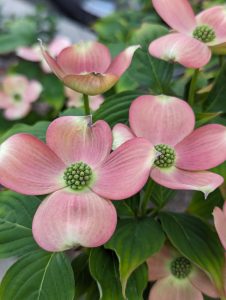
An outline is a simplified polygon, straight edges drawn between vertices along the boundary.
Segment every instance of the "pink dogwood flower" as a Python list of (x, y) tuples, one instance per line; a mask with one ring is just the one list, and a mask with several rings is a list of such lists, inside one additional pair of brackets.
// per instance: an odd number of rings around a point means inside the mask
[(196, 16), (195, 15), (191, 6), (187, 0), (153, 0), (154, 7), (163, 20), (173, 29), (173, 32), (154, 41), (150, 44), (149, 49), (150, 54), (158, 58), (169, 61), (174, 61), (190, 68), (200, 68), (207, 64), (211, 57), (211, 47), (220, 45), (226, 42), (226, 6), (216, 6), (205, 10)]
[(103, 121), (99, 121), (90, 126), (87, 117), (64, 116), (57, 119), (51, 123), (47, 130), (46, 137), (46, 144), (30, 134), (15, 134), (0, 145), (0, 183), (4, 186), (17, 192), (28, 195), (41, 195), (50, 194), (39, 207), (34, 217), (32, 229), (35, 240), (41, 247), (48, 251), (62, 251), (80, 245), (87, 247), (96, 247), (105, 243), (112, 235), (115, 229), (117, 220), (116, 210), (110, 200), (120, 200), (131, 196), (139, 191), (148, 179), (150, 167), (153, 163), (156, 153), (155, 149), (146, 139), (138, 138), (129, 141), (111, 153), (112, 141), (112, 134), (109, 125)]
[(52, 70), (59, 79), (62, 80), (65, 85), (78, 92), (89, 95), (96, 95), (101, 94), (113, 87), (125, 71), (127, 70), (131, 63), (134, 52), (140, 47), (139, 45), (131, 46), (123, 51), (112, 60), (109, 50), (106, 46), (100, 43), (91, 41), (93, 42), (82, 42), (66, 48), (60, 52), (56, 59), (53, 59), (49, 53), (43, 47), (43, 55)]
[(9, 75), (4, 78), (2, 82), (0, 93), (0, 109), (3, 109), (5, 118), (12, 120), (16, 120), (24, 117), (28, 114), (31, 109), (31, 104), (38, 99), (42, 90), (42, 86), (38, 81), (34, 80), (29, 81), (27, 78), (21, 75)]
[(150, 171), (150, 177), (159, 184), (173, 189), (201, 190), (206, 196), (223, 183), (223, 178), (217, 174), (206, 171), (222, 163), (226, 160), (226, 127), (222, 125), (210, 124), (194, 130), (195, 120), (195, 116), (190, 106), (184, 101), (177, 98), (163, 95), (157, 96), (146, 95), (139, 97), (132, 103), (129, 113), (129, 120), (131, 129), (122, 124), (117, 124), (113, 129), (114, 141), (113, 145), (114, 149), (124, 142), (134, 137), (143, 137), (150, 141), (161, 154), (156, 160)]
[[(215, 228), (216, 228), (218, 235), (225, 250), (226, 250), (226, 204), (225, 202), (223, 209), (222, 211), (219, 207), (216, 207), (213, 212)], [(226, 286), (226, 281), (225, 284)]]
[(161, 251), (148, 259), (149, 279), (151, 281), (157, 281), (151, 289), (149, 296), (149, 300), (203, 300), (204, 298), (202, 294), (204, 294), (214, 298), (218, 298), (218, 294), (214, 286), (209, 278), (202, 270), (197, 267), (185, 257), (178, 252), (173, 248), (169, 246), (164, 246)]
[[(22, 47), (18, 48), (16, 52), (18, 56), (24, 59), (25, 60), (36, 62), (40, 62), (42, 67), (43, 71), (47, 73), (51, 73), (52, 72), (45, 60), (43, 58), (41, 50), (39, 45), (35, 44), (34, 46), (30, 47)], [(48, 50), (50, 54), (54, 57), (55, 57), (65, 48), (71, 45), (71, 42), (69, 38), (60, 36), (56, 36), (51, 42), (48, 46)]]
[[(67, 105), (67, 107), (76, 107), (78, 108), (83, 106), (83, 99), (82, 94), (72, 90), (72, 89), (66, 87), (65, 90), (65, 94), (68, 98)], [(90, 96), (89, 99), (89, 104), (92, 111), (94, 111), (98, 110), (100, 106), (104, 101), (104, 100), (103, 96), (99, 95), (95, 95), (97, 96)]]

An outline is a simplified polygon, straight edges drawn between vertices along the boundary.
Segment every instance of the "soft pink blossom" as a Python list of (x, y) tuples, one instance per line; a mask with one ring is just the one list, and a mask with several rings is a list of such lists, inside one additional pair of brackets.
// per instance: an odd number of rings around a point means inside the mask
[(4, 110), (4, 117), (10, 120), (15, 120), (20, 119), (24, 117), (28, 114), (31, 109), (31, 104), (38, 99), (42, 90), (42, 86), (38, 81), (34, 80), (29, 81), (27, 78), (21, 75), (9, 75), (2, 80), (2, 84), (0, 94), (0, 108)]
[[(68, 98), (67, 105), (69, 107), (82, 107), (83, 105), (83, 98), (82, 94), (72, 90), (72, 89), (66, 87), (65, 89), (65, 93)], [(92, 111), (94, 111), (98, 110), (100, 106), (104, 101), (104, 100), (103, 96), (99, 95), (95, 95), (97, 96), (90, 96), (89, 99), (89, 104)]]
[(121, 124), (117, 124), (113, 129), (114, 142), (113, 143), (114, 149), (126, 141), (134, 137), (143, 137), (150, 141), (161, 154), (156, 160), (150, 172), (151, 178), (158, 183), (169, 188), (174, 189), (201, 190), (206, 196), (223, 183), (223, 178), (217, 174), (206, 171), (222, 163), (226, 160), (226, 127), (222, 125), (214, 124), (207, 125), (194, 130), (195, 120), (195, 116), (190, 106), (184, 101), (177, 98), (163, 95), (157, 96), (146, 95), (138, 97), (131, 105), (129, 113), (129, 120), (131, 129), (125, 125)]
[(35, 214), (32, 227), (34, 238), (39, 245), (48, 251), (62, 251), (80, 244), (86, 247), (96, 247), (105, 243), (113, 234), (117, 220), (116, 210), (110, 200), (119, 200), (127, 198), (138, 192), (145, 184), (149, 175), (149, 170), (155, 158), (156, 152), (153, 146), (146, 139), (138, 138), (129, 141), (111, 153), (112, 143), (112, 134), (109, 125), (103, 121), (99, 121), (90, 126), (88, 117), (65, 116), (57, 119), (51, 123), (47, 130), (46, 137), (46, 144), (30, 134), (17, 134), (12, 136), (0, 146), (0, 184), (19, 193), (30, 195), (41, 195), (50, 194), (42, 203)]
[[(215, 228), (216, 228), (218, 235), (225, 250), (226, 250), (226, 204), (225, 202), (223, 209), (222, 211), (219, 207), (216, 207), (213, 212)], [(225, 283), (226, 285), (226, 282)]]
[[(17, 55), (25, 60), (36, 62), (40, 62), (43, 70), (45, 72), (50, 74), (51, 70), (46, 62), (43, 58), (41, 50), (39, 45), (35, 44), (34, 46), (30, 47), (21, 47), (17, 49)], [(48, 50), (50, 54), (54, 57), (55, 57), (65, 48), (71, 45), (71, 42), (69, 38), (60, 36), (57, 36), (52, 40), (48, 46)]]
[(151, 281), (157, 281), (151, 289), (149, 296), (149, 300), (204, 300), (203, 294), (207, 295), (214, 298), (218, 298), (218, 294), (216, 290), (209, 277), (205, 273), (186, 258), (175, 250), (169, 246), (164, 246), (161, 251), (148, 259), (149, 279)]
[(149, 49), (150, 54), (158, 58), (165, 60), (178, 62), (186, 67), (193, 68), (200, 68), (207, 64), (211, 57), (211, 47), (220, 45), (226, 42), (226, 6), (215, 6), (206, 10), (195, 16), (192, 8), (188, 0), (153, 0), (154, 7), (158, 13), (162, 18), (173, 30), (170, 34), (159, 38), (150, 44)]
[(61, 51), (55, 59), (42, 47), (43, 51), (43, 55), (52, 70), (60, 80), (62, 80), (65, 85), (78, 92), (89, 95), (96, 95), (101, 94), (113, 87), (125, 71), (127, 70), (131, 63), (134, 52), (141, 46), (137, 45), (128, 47), (112, 60), (109, 50), (106, 46), (100, 43), (91, 41), (93, 42), (82, 42), (68, 47)]

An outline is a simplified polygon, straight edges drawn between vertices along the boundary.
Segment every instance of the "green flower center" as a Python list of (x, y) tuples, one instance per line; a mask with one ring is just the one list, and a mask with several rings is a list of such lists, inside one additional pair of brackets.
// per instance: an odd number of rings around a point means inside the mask
[(216, 37), (215, 31), (207, 25), (202, 25), (197, 27), (196, 27), (194, 31), (193, 32), (193, 37), (205, 43), (208, 43), (213, 41)]
[(80, 162), (76, 162), (78, 163), (73, 164), (65, 170), (64, 175), (63, 177), (68, 187), (69, 187), (74, 190), (81, 190), (85, 188), (90, 184), (92, 177), (92, 170), (86, 163)]
[(157, 158), (154, 163), (157, 167), (162, 168), (167, 168), (173, 166), (175, 161), (176, 155), (174, 149), (173, 150), (170, 146), (163, 144), (158, 144), (160, 145), (156, 145), (155, 148), (157, 151), (161, 153), (161, 155), (157, 157)]
[(190, 273), (192, 269), (192, 265), (190, 261), (184, 257), (181, 256), (173, 260), (170, 267), (172, 275), (179, 279), (183, 279), (187, 277)]
[(14, 94), (13, 97), (14, 101), (19, 102), (23, 99), (22, 98), (20, 94)]

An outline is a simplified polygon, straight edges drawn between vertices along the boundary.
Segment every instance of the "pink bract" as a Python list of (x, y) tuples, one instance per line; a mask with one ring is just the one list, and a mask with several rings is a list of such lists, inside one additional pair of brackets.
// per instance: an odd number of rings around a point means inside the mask
[(225, 203), (222, 211), (220, 208), (216, 207), (213, 212), (215, 228), (216, 228), (218, 235), (225, 250), (226, 250), (226, 205)]
[[(193, 264), (174, 249), (167, 245), (163, 247), (161, 251), (148, 259), (149, 277), (150, 281), (157, 281), (151, 289), (149, 296), (149, 300), (203, 300), (204, 298), (202, 294), (204, 294), (214, 298), (218, 296), (216, 289), (212, 283), (209, 277), (200, 269)], [(174, 263), (177, 263), (177, 270), (174, 269)], [(181, 270), (179, 270), (180, 266), (181, 261)], [(187, 268), (184, 268), (186, 264)], [(180, 273), (177, 271), (181, 271)]]
[(96, 247), (105, 243), (112, 235), (115, 229), (117, 221), (116, 211), (110, 200), (119, 200), (127, 198), (136, 193), (143, 187), (148, 178), (150, 169), (156, 156), (156, 152), (152, 144), (143, 138), (134, 138), (121, 146), (111, 153), (112, 143), (112, 136), (111, 129), (105, 121), (99, 121), (91, 126), (89, 117), (60, 117), (51, 123), (46, 133), (46, 144), (30, 134), (17, 134), (11, 137), (0, 146), (0, 183), (5, 186), (19, 193), (30, 195), (39, 195), (50, 194), (42, 203), (35, 214), (32, 227), (34, 238), (41, 247), (48, 251), (62, 251), (80, 245), (87, 247)]
[[(43, 59), (40, 47), (37, 43), (36, 45), (35, 45), (31, 47), (22, 47), (17, 49), (17, 55), (25, 60), (36, 62), (40, 62), (43, 70), (44, 72), (48, 73), (52, 72), (45, 60)], [(65, 48), (71, 45), (71, 41), (66, 37), (61, 36), (57, 36), (52, 40), (48, 46), (48, 50), (50, 54), (54, 57), (55, 57)]]
[[(67, 105), (69, 107), (78, 107), (78, 108), (83, 106), (83, 98), (82, 94), (72, 90), (72, 89), (66, 87), (65, 90), (65, 94), (68, 98)], [(94, 111), (98, 110), (101, 105), (104, 101), (104, 99), (102, 95), (97, 95), (95, 96), (90, 96), (89, 99), (89, 104), (92, 111)]]
[(4, 110), (4, 117), (10, 120), (15, 120), (20, 119), (24, 117), (28, 114), (31, 109), (31, 104), (38, 99), (42, 90), (42, 86), (38, 81), (34, 80), (29, 81), (25, 76), (19, 75), (11, 75), (3, 78), (0, 94), (0, 108)]
[(150, 54), (158, 58), (165, 60), (178, 62), (186, 67), (193, 68), (200, 68), (206, 65), (209, 61), (211, 57), (211, 47), (220, 45), (226, 42), (226, 10), (225, 6), (216, 6), (206, 10), (195, 16), (192, 8), (188, 0), (153, 0), (154, 7), (163, 20), (173, 29), (173, 33), (166, 35), (155, 40), (150, 44), (149, 49)]
[(123, 51), (112, 60), (110, 53), (108, 48), (102, 44), (97, 42), (81, 42), (81, 43), (73, 45), (62, 50), (56, 58), (53, 58), (50, 53), (42, 47), (43, 56), (52, 70), (60, 80), (62, 80), (65, 85), (78, 92), (89, 95), (96, 95), (101, 94), (113, 87), (125, 71), (127, 70), (131, 63), (134, 52), (140, 47), (139, 45), (131, 46)]
[(222, 163), (226, 160), (226, 126), (214, 124), (207, 125), (194, 130), (195, 120), (195, 116), (190, 106), (184, 101), (180, 99), (163, 95), (157, 96), (146, 95), (138, 97), (131, 105), (129, 113), (129, 120), (131, 129), (125, 125), (121, 124), (117, 124), (113, 129), (114, 142), (115, 148), (124, 142), (136, 136), (145, 138), (151, 142), (161, 154), (150, 171), (151, 178), (158, 183), (169, 188), (174, 189), (201, 190), (206, 196), (223, 183), (223, 178), (217, 174), (206, 171)]

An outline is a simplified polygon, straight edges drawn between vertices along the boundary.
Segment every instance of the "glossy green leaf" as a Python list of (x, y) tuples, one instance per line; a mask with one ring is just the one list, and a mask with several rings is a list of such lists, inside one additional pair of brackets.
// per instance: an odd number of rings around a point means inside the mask
[(147, 260), (147, 258), (151, 256), (160, 250), (164, 243), (165, 237), (159, 225), (155, 220), (150, 217), (144, 217), (146, 218), (134, 219), (127, 219), (119, 221), (115, 232), (113, 236), (107, 244), (104, 244), (106, 248), (114, 250), (116, 252), (119, 262), (120, 279), (122, 284), (123, 294), (125, 293), (127, 282), (130, 276), (135, 269)]
[(37, 122), (35, 125), (17, 124), (15, 125), (1, 136), (0, 139), (0, 143), (4, 142), (6, 139), (15, 134), (20, 133), (26, 133), (31, 134), (35, 136), (40, 139), (40, 140), (45, 141), (45, 139), (46, 131), (49, 125), (49, 122), (45, 121), (40, 121), (41, 122)]
[(95, 248), (97, 249), (92, 249), (89, 262), (90, 266), (90, 270), (93, 277), (97, 282), (100, 294), (100, 300), (122, 300), (126, 299), (133, 300), (143, 300), (143, 292), (147, 284), (148, 279), (147, 272), (147, 268), (146, 264), (141, 265), (132, 275), (129, 279), (125, 297), (123, 297), (122, 292), (121, 284), (119, 278), (118, 261), (115, 255), (112, 251), (106, 250), (102, 248)]
[(226, 160), (224, 163), (214, 168), (213, 171), (220, 175), (224, 178), (224, 183), (220, 186), (220, 190), (222, 195), (225, 200), (226, 198)]
[(41, 202), (37, 197), (33, 196), (29, 196), (21, 195), (11, 191), (4, 191), (0, 193), (0, 258), (4, 258), (18, 255), (22, 255), (26, 253), (30, 252), (39, 248), (33, 238), (31, 229), (33, 216), (38, 207)]
[(190, 213), (206, 219), (211, 219), (213, 210), (216, 206), (221, 207), (223, 206), (224, 202), (224, 200), (221, 194), (219, 189), (217, 189), (209, 195), (207, 199), (205, 199), (203, 193), (201, 192), (195, 192), (194, 194), (187, 210)]
[(109, 125), (113, 126), (117, 123), (121, 122), (122, 123), (128, 123), (128, 114), (129, 108), (133, 100), (135, 100), (139, 95), (140, 97), (141, 93), (134, 91), (132, 92), (123, 92), (116, 95), (111, 96), (105, 99), (104, 103), (101, 106), (99, 110), (94, 113), (93, 117), (94, 121), (102, 119), (109, 123)]
[[(72, 263), (72, 268), (74, 273), (75, 285), (75, 300), (80, 299), (81, 295), (82, 296), (86, 299), (99, 300), (99, 293), (97, 285), (94, 279), (91, 277), (89, 269), (89, 257), (86, 253), (82, 253), (74, 259)], [(92, 295), (92, 298), (89, 298), (89, 295)]]
[(159, 208), (163, 208), (168, 202), (170, 200), (175, 196), (176, 192), (175, 190), (172, 190), (162, 186), (158, 184), (153, 181), (152, 180), (153, 188), (152, 187), (151, 201)]
[(225, 63), (220, 72), (217, 78), (213, 88), (209, 94), (205, 102), (205, 109), (208, 111), (215, 111), (213, 112), (221, 111), (226, 112), (225, 98), (226, 90), (226, 83), (225, 85), (226, 79), (226, 63)]
[(0, 299), (15, 300), (73, 300), (74, 296), (74, 281), (73, 272), (69, 261), (63, 253), (53, 253), (45, 252), (42, 250), (38, 250), (23, 257), (14, 264), (7, 272), (2, 281), (0, 288)]
[(221, 288), (222, 282), (222, 272), (224, 265), (224, 252), (216, 233), (212, 230), (208, 224), (204, 222), (200, 219), (196, 217), (184, 214), (170, 213), (161, 213), (160, 218), (163, 228), (168, 237), (171, 242), (182, 254), (195, 263), (210, 274), (218, 287)]

